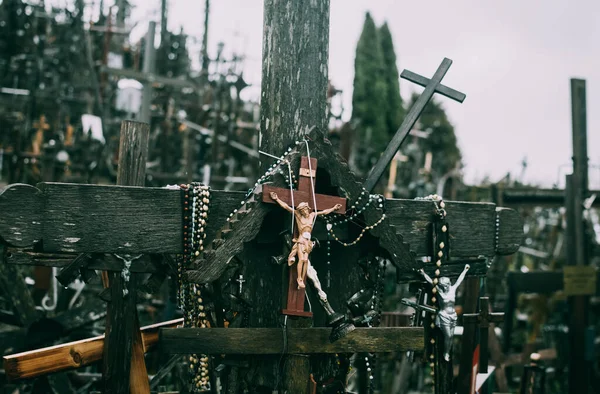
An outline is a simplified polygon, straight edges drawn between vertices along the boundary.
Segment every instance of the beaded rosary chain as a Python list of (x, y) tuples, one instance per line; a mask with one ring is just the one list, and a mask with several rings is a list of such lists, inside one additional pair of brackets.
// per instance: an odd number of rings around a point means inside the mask
[[(442, 240), (434, 247), (434, 258), (436, 258), (436, 269), (434, 273), (435, 275), (432, 281), (433, 283), (431, 301), (434, 306), (437, 301), (438, 285), (441, 273), (440, 270), (445, 251), (446, 246)], [(442, 198), (443, 197), (434, 194), (423, 198), (414, 198), (417, 200), (433, 201), (438, 219), (444, 222), (441, 228), (441, 232), (445, 233), (449, 230), (446, 224), (446, 217), (447, 213), (445, 209), (445, 203)], [(432, 379), (435, 379), (435, 367), (436, 363), (434, 350), (432, 351), (429, 357)], [(437, 309), (432, 315), (430, 327), (432, 330), (436, 327), (435, 322), (437, 313)], [(435, 338), (431, 338), (430, 340), (431, 346), (436, 344)]]
[[(179, 185), (178, 189), (182, 190), (183, 214), (183, 254), (179, 255), (177, 260), (178, 284), (178, 303), (184, 314), (184, 327), (205, 328), (209, 326), (200, 288), (195, 284), (183, 283), (183, 273), (185, 269), (189, 268), (191, 261), (202, 253), (204, 249), (203, 245), (206, 237), (205, 229), (207, 224), (210, 200), (210, 191), (209, 187), (196, 183)], [(209, 360), (208, 356), (192, 354), (189, 358), (189, 363), (191, 378), (191, 393), (210, 391)]]

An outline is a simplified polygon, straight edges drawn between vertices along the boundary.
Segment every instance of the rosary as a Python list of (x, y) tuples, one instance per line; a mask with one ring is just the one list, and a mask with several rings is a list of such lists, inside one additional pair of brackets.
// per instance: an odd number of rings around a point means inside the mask
[[(203, 244), (206, 237), (205, 231), (207, 222), (210, 199), (210, 189), (206, 186), (196, 183), (178, 186), (182, 192), (183, 212), (183, 254), (177, 256), (177, 296), (178, 304), (184, 313), (184, 327), (207, 328), (209, 324), (203, 300), (201, 286), (194, 284), (183, 284), (183, 272), (189, 265), (193, 258), (199, 256), (204, 249)], [(193, 354), (189, 358), (192, 392), (202, 392), (210, 390), (209, 359), (208, 355), (199, 355)]]

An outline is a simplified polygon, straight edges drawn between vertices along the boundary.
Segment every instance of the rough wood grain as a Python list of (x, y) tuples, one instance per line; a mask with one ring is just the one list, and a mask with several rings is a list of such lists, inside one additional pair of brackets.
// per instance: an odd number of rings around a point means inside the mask
[[(102, 359), (105, 335), (96, 337), (26, 352), (11, 355), (3, 357), (6, 373), (10, 380), (33, 378), (51, 373), (73, 369), (92, 364)], [(146, 352), (151, 351), (158, 341), (158, 331), (162, 328), (174, 328), (183, 323), (183, 319), (170, 321), (147, 326), (141, 328), (143, 347)]]
[[(361, 195), (366, 197), (365, 190), (359, 183), (346, 162), (333, 148), (330, 142), (324, 139), (317, 144), (314, 144), (312, 149), (321, 162), (322, 167), (327, 169), (332, 186), (337, 187), (349, 201), (356, 202)], [(399, 272), (411, 271), (419, 267), (415, 260), (415, 254), (400, 231), (395, 227), (393, 222), (389, 221), (386, 225), (380, 225), (370, 230), (370, 234), (378, 238), (380, 247), (386, 251)], [(367, 206), (363, 213), (364, 221), (370, 225), (375, 224), (384, 215), (383, 207), (375, 206), (378, 204), (372, 204)]]
[(517, 211), (502, 207), (496, 208), (497, 220), (497, 234), (498, 238), (496, 246), (496, 253), (500, 255), (509, 255), (517, 252), (518, 248), (522, 245), (524, 240), (523, 223), (522, 217)]
[(34, 242), (41, 239), (42, 223), (41, 209), (42, 205), (41, 193), (38, 189), (32, 186), (23, 184), (12, 184), (1, 190), (0, 195), (0, 211), (2, 214), (0, 218), (0, 236), (4, 242), (9, 245), (21, 247), (32, 246)]
[(424, 346), (423, 328), (418, 327), (402, 327), (398, 328), (358, 328), (343, 338), (333, 343), (329, 342), (330, 328), (288, 328), (287, 333), (287, 351), (284, 351), (284, 343), (283, 332), (281, 328), (246, 328), (240, 329), (232, 328), (224, 329), (218, 328), (206, 330), (190, 328), (174, 329), (163, 329), (159, 332), (161, 351), (173, 354), (189, 354), (193, 353), (212, 354), (245, 354), (249, 355), (270, 354), (308, 354), (378, 352), (392, 352), (412, 350), (423, 350)]
[[(150, 393), (148, 376), (145, 364), (143, 347), (136, 307), (138, 282), (140, 281), (139, 274), (132, 274), (127, 282), (119, 272), (110, 271), (108, 275), (111, 300), (108, 304), (105, 331), (103, 366), (103, 381), (104, 391), (117, 394), (140, 393)], [(148, 151), (149, 125), (131, 121), (124, 121), (121, 126), (117, 180), (117, 185), (144, 186), (146, 164)], [(129, 228), (129, 235), (136, 235), (140, 233), (133, 228)], [(79, 213), (86, 220), (89, 216), (89, 212), (84, 211)], [(83, 230), (92, 231), (97, 230), (92, 227), (84, 226)], [(44, 226), (44, 232), (48, 231), (47, 225), (48, 221), (45, 217)], [(52, 205), (52, 201), (46, 201), (46, 206)], [(69, 240), (77, 244), (78, 240)], [(127, 296), (122, 290), (128, 290)], [(141, 229), (145, 226), (138, 224)]]
[[(21, 249), (7, 248), (6, 264), (15, 265), (43, 266), (65, 268), (71, 264), (79, 256), (71, 253), (41, 253), (33, 252)], [(89, 261), (86, 266), (89, 269), (109, 271), (121, 271), (124, 267), (124, 262), (113, 255), (105, 255), (100, 258), (96, 256)], [(161, 268), (154, 264), (149, 256), (144, 256), (132, 262), (130, 269), (131, 272), (140, 273), (152, 273), (160, 271)]]
[(261, 227), (266, 216), (272, 209), (273, 205), (260, 203), (262, 192), (262, 188), (259, 186), (243, 206), (239, 207), (237, 211), (217, 234), (210, 244), (209, 244), (200, 258), (195, 260), (193, 269), (184, 273), (185, 280), (195, 283), (209, 283), (219, 278), (233, 257), (242, 252), (245, 243), (250, 241), (256, 237)]
[[(25, 210), (21, 221), (11, 223), (6, 216), (0, 217), (0, 235), (5, 239), (15, 231), (28, 235), (20, 246), (31, 247), (34, 241), (43, 241), (45, 252), (92, 253), (182, 253), (181, 197), (178, 191), (159, 188), (148, 188), (63, 184), (41, 184), (44, 200), (52, 201), (43, 208), (44, 224), (44, 238), (34, 222), (41, 221), (33, 210)], [(452, 245), (453, 257), (461, 258), (482, 256), (493, 256), (496, 252), (504, 254), (514, 253), (518, 249), (516, 240), (522, 235), (522, 221), (515, 211), (501, 208), (498, 213), (500, 221), (498, 246), (495, 241), (495, 206), (490, 203), (469, 203), (447, 201), (448, 222), (452, 229)], [(432, 202), (397, 199), (388, 199), (386, 203), (386, 223), (393, 224), (418, 256), (430, 254), (430, 224), (434, 210)], [(225, 225), (230, 213), (239, 206), (245, 195), (239, 192), (212, 191), (212, 199), (219, 204), (212, 204), (207, 229), (207, 241), (212, 240), (217, 232)], [(0, 197), (6, 211), (18, 209), (24, 199), (36, 206), (41, 206), (42, 194), (34, 188), (27, 187), (8, 204)], [(23, 196), (25, 189), (31, 196)]]

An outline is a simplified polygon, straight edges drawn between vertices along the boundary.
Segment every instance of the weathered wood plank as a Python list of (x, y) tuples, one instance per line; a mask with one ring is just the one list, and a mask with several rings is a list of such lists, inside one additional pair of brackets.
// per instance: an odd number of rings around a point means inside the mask
[(287, 349), (284, 348), (284, 331), (279, 328), (245, 328), (241, 329), (231, 328), (197, 329), (193, 328), (171, 329), (161, 329), (159, 333), (161, 350), (166, 353), (177, 354), (189, 354), (193, 353), (208, 354), (245, 354), (249, 355), (268, 354), (307, 354), (381, 352), (394, 352), (412, 350), (424, 350), (424, 333), (421, 327), (398, 327), (393, 328), (358, 328), (343, 338), (333, 343), (329, 343), (330, 328), (287, 328)]
[(496, 252), (500, 255), (509, 255), (515, 253), (524, 242), (523, 221), (521, 216), (517, 211), (502, 207), (496, 208), (497, 218), (497, 237)]
[[(66, 254), (40, 253), (23, 250), (21, 249), (7, 248), (6, 264), (17, 265), (42, 266), (63, 268), (69, 266), (79, 255), (70, 253)], [(94, 258), (87, 264), (87, 268), (91, 269), (109, 271), (122, 271), (124, 267), (124, 262), (112, 255), (106, 255), (101, 258)], [(158, 271), (159, 267), (151, 261), (150, 256), (144, 256), (132, 262), (130, 269), (131, 272), (140, 273), (153, 273)]]
[(42, 205), (41, 191), (33, 186), (22, 184), (14, 184), (8, 186), (0, 191), (0, 212), (2, 213), (0, 217), (0, 237), (7, 243), (14, 246), (23, 247), (32, 246), (34, 242), (41, 239), (42, 223), (41, 209)]
[[(561, 189), (536, 189), (498, 188), (496, 198), (498, 203), (507, 207), (524, 207), (528, 206), (532, 207), (536, 206), (550, 208), (556, 208), (565, 206), (565, 190)], [(593, 206), (596, 207), (600, 207), (600, 199), (595, 199)], [(589, 193), (600, 195), (600, 191), (596, 190)]]
[[(102, 359), (105, 335), (96, 337), (26, 352), (11, 355), (3, 357), (7, 377), (11, 380), (32, 378), (52, 373), (78, 368), (89, 365)], [(158, 329), (170, 327), (174, 328), (183, 323), (183, 318), (143, 327), (141, 328), (144, 352), (148, 352), (158, 343)]]
[[(16, 245), (11, 234), (15, 231), (23, 235), (17, 246), (25, 247), (43, 239), (43, 247), (45, 252), (91, 253), (182, 253), (181, 192), (162, 188), (146, 188), (49, 183), (40, 185), (44, 194), (29, 186), (14, 195), (0, 195), (0, 212), (18, 209), (25, 202), (39, 207), (43, 206), (44, 228), (43, 233), (37, 223), (42, 221), (32, 208), (23, 209), (20, 221), (4, 215), (0, 218), (0, 235), (12, 245)], [(452, 230), (452, 256), (457, 258), (495, 255), (495, 251), (502, 254), (514, 253), (517, 249), (517, 234), (522, 234), (522, 222), (516, 212), (506, 209), (499, 210), (500, 225), (498, 244), (496, 248), (495, 233), (496, 213), (494, 203), (469, 203), (448, 201), (446, 207), (448, 214), (447, 218)], [(429, 230), (434, 208), (431, 202), (410, 200), (390, 199), (386, 201), (387, 221), (395, 226), (417, 255), (428, 255), (430, 251)], [(217, 231), (223, 227), (230, 213), (238, 207), (245, 195), (240, 192), (212, 191), (212, 199), (218, 204), (212, 204), (207, 229), (207, 241), (212, 240)], [(43, 199), (48, 202), (44, 205), (39, 201)]]

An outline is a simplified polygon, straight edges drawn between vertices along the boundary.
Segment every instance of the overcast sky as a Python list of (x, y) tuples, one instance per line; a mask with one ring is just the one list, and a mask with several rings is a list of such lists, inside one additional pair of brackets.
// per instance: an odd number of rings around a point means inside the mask
[[(600, 103), (600, 2), (593, 0), (507, 0), (490, 2), (458, 0), (442, 2), (378, 0), (331, 0), (330, 60), (330, 78), (335, 86), (344, 90), (346, 117), (350, 117), (355, 47), (362, 28), (365, 12), (370, 11), (378, 25), (387, 20), (393, 35), (400, 70), (405, 68), (430, 78), (445, 56), (455, 61), (442, 83), (465, 93), (467, 98), (462, 105), (438, 95), (454, 126), (464, 158), (466, 182), (476, 182), (486, 174), (496, 181), (509, 171), (519, 175), (522, 159), (526, 157), (529, 165), (523, 180), (550, 187), (559, 180), (559, 166), (570, 163), (572, 149), (569, 78), (575, 77), (587, 79), (588, 146), (591, 165), (600, 164), (600, 137), (596, 130), (600, 124), (600, 111), (594, 110)], [(246, 79), (255, 85), (247, 94), (258, 98), (261, 72), (262, 0), (212, 0), (211, 6), (209, 38), (211, 52), (216, 49), (217, 42), (223, 41), (229, 51), (234, 50), (247, 56), (244, 66)], [(190, 36), (201, 39), (204, 7), (204, 0), (169, 0), (169, 29), (178, 29), (181, 25)], [(136, 19), (158, 18), (159, 0), (133, 0), (138, 6), (134, 13)], [(401, 84), (402, 97), (408, 98), (412, 91), (421, 89), (404, 80)], [(590, 179), (593, 186), (600, 187), (600, 169), (590, 169)], [(561, 187), (568, 169), (564, 167), (560, 173)]]

